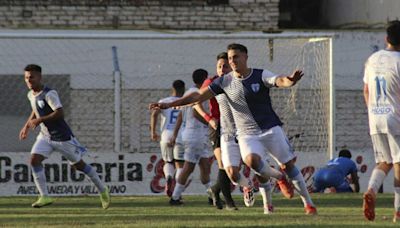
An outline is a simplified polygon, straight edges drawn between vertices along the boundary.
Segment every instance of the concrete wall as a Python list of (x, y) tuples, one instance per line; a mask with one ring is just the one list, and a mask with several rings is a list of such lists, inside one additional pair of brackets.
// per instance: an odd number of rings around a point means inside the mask
[(183, 29), (190, 30), (194, 29), (223, 30), (264, 30), (277, 29), (279, 13), (278, 5), (280, 0), (234, 0), (227, 4), (207, 4), (212, 1), (196, 0), (185, 1), (175, 0), (162, 1), (158, 0), (140, 1), (95, 0), (77, 1), (53, 1), (37, 0), (33, 1), (13, 0), (13, 1), (0, 1), (0, 27), (8, 28), (87, 28), (150, 29)]
[(323, 0), (322, 7), (321, 18), (324, 22), (323, 24), (336, 28), (383, 28), (388, 20), (399, 19), (400, 1), (396, 0), (327, 0)]

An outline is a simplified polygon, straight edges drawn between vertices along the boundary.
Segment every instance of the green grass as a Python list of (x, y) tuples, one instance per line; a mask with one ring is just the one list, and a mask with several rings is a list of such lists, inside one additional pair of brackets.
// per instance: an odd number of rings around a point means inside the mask
[(380, 194), (377, 202), (376, 221), (372, 222), (366, 221), (363, 217), (361, 208), (362, 194), (313, 194), (313, 199), (318, 207), (318, 216), (305, 216), (299, 197), (290, 200), (284, 199), (276, 193), (273, 199), (275, 207), (275, 213), (271, 215), (263, 215), (261, 195), (257, 195), (257, 200), (253, 208), (245, 208), (240, 196), (234, 196), (239, 207), (238, 211), (217, 210), (206, 203), (206, 196), (184, 196), (185, 205), (181, 206), (169, 206), (166, 196), (156, 196), (112, 197), (111, 207), (107, 210), (101, 209), (98, 197), (58, 197), (53, 205), (39, 209), (31, 208), (31, 203), (37, 198), (33, 197), (0, 197), (0, 227), (79, 227), (83, 226), (102, 227), (267, 227), (393, 227), (399, 227), (399, 224), (392, 223), (393, 209), (393, 194)]

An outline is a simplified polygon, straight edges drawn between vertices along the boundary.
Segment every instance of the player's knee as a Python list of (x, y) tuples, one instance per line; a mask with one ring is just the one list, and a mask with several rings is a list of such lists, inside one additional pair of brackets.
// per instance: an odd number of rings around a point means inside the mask
[(246, 155), (245, 161), (246, 165), (255, 170), (259, 170), (258, 169), (260, 165), (260, 162), (261, 160), (259, 156), (255, 154), (251, 154), (247, 156)]
[(39, 155), (33, 155), (32, 157), (31, 155), (30, 161), (30, 165), (33, 167), (42, 166), (42, 162), (44, 158), (45, 157), (43, 157)]

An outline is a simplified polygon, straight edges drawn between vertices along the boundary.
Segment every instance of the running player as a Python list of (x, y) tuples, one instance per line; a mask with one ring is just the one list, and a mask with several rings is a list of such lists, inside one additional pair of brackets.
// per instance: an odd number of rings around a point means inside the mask
[[(173, 145), (171, 142), (178, 117), (180, 110), (171, 108), (160, 111), (161, 110), (153, 110), (151, 116), (150, 128), (151, 134), (151, 138), (154, 142), (160, 140), (160, 146), (162, 158), (164, 162), (164, 168), (163, 166), (164, 175), (166, 180), (165, 191), (169, 198), (172, 196), (174, 180), (174, 176), (178, 177), (182, 171), (184, 159), (183, 155), (184, 153), (180, 133), (176, 140), (173, 140)], [(182, 97), (185, 91), (185, 83), (181, 80), (175, 80), (172, 85), (172, 92), (171, 96), (162, 99), (158, 102), (170, 102)], [(158, 116), (161, 114), (161, 121), (160, 125), (161, 137), (157, 134), (156, 128)], [(176, 174), (174, 173), (176, 168)]]
[[(207, 136), (208, 131), (207, 122), (199, 115), (195, 109), (200, 109), (201, 105), (195, 105), (192, 107), (184, 107), (178, 118), (183, 118), (182, 138), (184, 147), (184, 164), (183, 169), (178, 178), (170, 202), (171, 205), (179, 205), (183, 203), (181, 200), (181, 196), (184, 190), (188, 179), (190, 175), (194, 170), (196, 164), (199, 163), (200, 173), (200, 178), (208, 193), (211, 186), (210, 175), (209, 152), (209, 146)], [(192, 77), (195, 86), (191, 87), (185, 94), (185, 95), (197, 92), (208, 75), (208, 72), (202, 69), (198, 69), (193, 72)], [(203, 105), (207, 105), (205, 101)], [(180, 126), (177, 124), (176, 128)]]
[(387, 34), (386, 39), (386, 49), (376, 52), (370, 56), (366, 62), (364, 76), (364, 96), (368, 111), (370, 133), (372, 141), (375, 158), (377, 164), (371, 175), (368, 186), (368, 189), (364, 196), (363, 208), (365, 217), (369, 220), (374, 220), (375, 216), (375, 205), (376, 195), (386, 176), (394, 166), (394, 187), (395, 191), (394, 206), (395, 212), (393, 221), (396, 222), (400, 221), (400, 73), (399, 69), (400, 63), (400, 21), (396, 20), (389, 23), (386, 30)]
[(247, 49), (244, 45), (238, 44), (230, 44), (228, 47), (228, 59), (233, 71), (226, 75), (217, 79), (207, 88), (202, 89), (196, 94), (179, 99), (171, 103), (166, 103), (150, 104), (150, 108), (159, 108), (163, 109), (171, 107), (184, 105), (196, 102), (201, 102), (222, 93), (226, 95), (231, 108), (237, 129), (238, 139), (241, 152), (246, 154), (244, 162), (256, 172), (262, 176), (267, 174), (271, 170), (269, 166), (262, 161), (263, 155), (267, 150), (283, 169), (290, 179), (299, 193), (303, 202), (306, 214), (315, 215), (317, 211), (308, 192), (304, 179), (302, 175), (295, 165), (295, 156), (286, 136), (281, 127), (282, 123), (272, 108), (269, 92), (271, 87), (289, 87), (294, 85), (301, 79), (303, 75), (302, 71), (297, 70), (288, 76), (281, 76), (274, 74), (267, 70), (255, 69), (247, 67)]
[(68, 159), (71, 165), (78, 170), (83, 172), (93, 183), (96, 187), (100, 195), (101, 202), (104, 209), (108, 209), (110, 202), (110, 197), (108, 188), (101, 181), (96, 171), (82, 160), (82, 155), (86, 152), (86, 148), (81, 145), (74, 136), (70, 128), (65, 121), (62, 105), (56, 91), (47, 87), (41, 83), (42, 75), (42, 70), (40, 66), (34, 64), (30, 64), (25, 67), (24, 77), (26, 85), (30, 89), (28, 96), (32, 109), (31, 114), (26, 123), (21, 130), (19, 135), (20, 141), (26, 138), (30, 130), (34, 129), (40, 125), (41, 130), (32, 148), (30, 163), (32, 167), (32, 173), (35, 184), (40, 194), (39, 198), (31, 207), (38, 208), (54, 203), (54, 199), (49, 196), (46, 184), (46, 178), (43, 167), (42, 161), (49, 157), (55, 150), (61, 153), (64, 157)]

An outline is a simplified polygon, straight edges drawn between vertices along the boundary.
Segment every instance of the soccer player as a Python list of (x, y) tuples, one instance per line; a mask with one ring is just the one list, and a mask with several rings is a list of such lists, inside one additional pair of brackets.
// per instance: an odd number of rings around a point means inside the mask
[[(182, 142), (180, 134), (177, 138), (172, 140), (173, 134), (180, 110), (171, 108), (160, 111), (161, 110), (153, 110), (151, 116), (150, 128), (151, 134), (151, 138), (154, 142), (160, 140), (160, 146), (162, 158), (164, 162), (164, 168), (163, 166), (164, 175), (166, 180), (165, 191), (169, 198), (172, 196), (174, 179), (174, 173), (177, 178), (182, 171), (184, 159), (183, 154), (184, 154)], [(171, 96), (162, 99), (158, 102), (170, 102), (182, 97), (185, 91), (185, 83), (181, 80), (175, 80), (172, 85), (172, 92)], [(161, 114), (161, 123), (160, 127), (161, 131), (161, 138), (157, 133), (156, 128), (158, 116)], [(175, 167), (176, 169), (176, 175), (175, 172)]]
[(25, 66), (24, 78), (26, 84), (29, 89), (28, 96), (32, 109), (31, 114), (26, 123), (21, 130), (19, 135), (20, 141), (26, 138), (30, 130), (34, 129), (40, 125), (41, 130), (32, 148), (30, 163), (32, 167), (32, 173), (35, 184), (40, 194), (39, 198), (31, 207), (38, 208), (54, 203), (54, 199), (48, 196), (45, 173), (43, 167), (42, 161), (49, 157), (54, 150), (58, 151), (67, 159), (73, 167), (82, 172), (92, 181), (100, 194), (100, 198), (103, 208), (108, 209), (110, 202), (110, 197), (108, 188), (101, 181), (96, 171), (82, 160), (82, 155), (86, 152), (86, 148), (81, 145), (74, 136), (70, 128), (64, 120), (63, 108), (58, 95), (56, 91), (47, 87), (41, 83), (42, 75), (42, 70), (40, 66), (33, 64)]
[(207, 88), (202, 89), (197, 93), (190, 96), (185, 96), (171, 103), (162, 103), (150, 104), (150, 108), (159, 108), (163, 109), (171, 107), (184, 105), (196, 102), (201, 102), (222, 93), (226, 95), (231, 108), (237, 129), (238, 139), (241, 152), (246, 154), (244, 162), (258, 174), (262, 175), (269, 175), (270, 167), (262, 161), (263, 154), (268, 151), (273, 158), (277, 161), (291, 180), (299, 194), (303, 202), (306, 214), (315, 215), (317, 211), (308, 192), (304, 179), (302, 175), (295, 165), (295, 156), (286, 136), (281, 127), (282, 123), (272, 108), (269, 90), (272, 87), (289, 87), (294, 85), (303, 77), (303, 72), (299, 70), (294, 71), (290, 76), (279, 76), (267, 70), (255, 69), (247, 67), (247, 48), (243, 45), (235, 43), (228, 45), (228, 57), (229, 63), (233, 71), (226, 75), (217, 79)]
[[(224, 167), (221, 160), (221, 148), (220, 131), (221, 127), (220, 122), (220, 113), (218, 103), (214, 97), (209, 100), (209, 113), (200, 113), (206, 121), (210, 123), (209, 130), (209, 137), (214, 151), (213, 151), (218, 164), (218, 174), (216, 183), (210, 188), (214, 206), (220, 209), (224, 208), (219, 194), (222, 190), (226, 203), (226, 208), (229, 210), (233, 210), (237, 209), (234, 201), (231, 195), (231, 182), (225, 171)], [(217, 75), (204, 81), (202, 88), (207, 87), (217, 78), (222, 76), (227, 73), (231, 71), (228, 61), (227, 52), (223, 52), (217, 55), (217, 60), (216, 67)], [(214, 120), (217, 126), (214, 126), (210, 120)]]
[(389, 22), (386, 32), (386, 49), (378, 51), (371, 55), (366, 62), (363, 81), (364, 81), (364, 96), (368, 111), (370, 133), (376, 162), (377, 164), (371, 175), (367, 190), (364, 194), (363, 205), (364, 216), (369, 220), (374, 220), (375, 216), (375, 207), (376, 195), (386, 176), (393, 167), (394, 169), (394, 187), (395, 191), (394, 206), (395, 211), (393, 222), (400, 221), (400, 73), (399, 69), (400, 63), (400, 21), (397, 20)]
[[(197, 113), (196, 109), (201, 109), (201, 105), (195, 105), (192, 107), (184, 107), (179, 119), (183, 117), (184, 128), (183, 126), (182, 138), (184, 147), (184, 164), (183, 169), (179, 176), (170, 201), (171, 205), (182, 205), (181, 197), (190, 174), (194, 171), (195, 166), (198, 162), (200, 170), (200, 178), (202, 183), (205, 187), (208, 193), (211, 186), (208, 142), (207, 136), (208, 132), (208, 126), (201, 116)], [(205, 69), (198, 69), (193, 72), (192, 77), (195, 86), (191, 87), (185, 94), (185, 95), (197, 92), (209, 74)], [(178, 124), (175, 128), (179, 128)], [(203, 114), (204, 110), (202, 110)]]
[(359, 184), (357, 172), (357, 168), (355, 162), (351, 160), (352, 156), (350, 150), (341, 150), (339, 153), (339, 157), (331, 160), (322, 168), (316, 172), (313, 178), (313, 192), (323, 192), (327, 188), (334, 188), (334, 191), (339, 193), (342, 192), (353, 192), (353, 190), (350, 185), (346, 178), (350, 174), (351, 178), (354, 185), (354, 192), (360, 192), (359, 191)]

